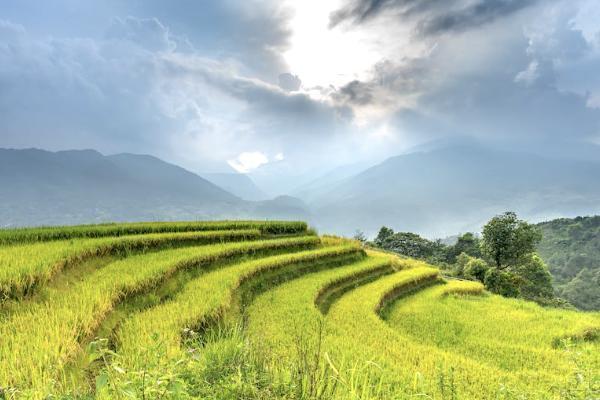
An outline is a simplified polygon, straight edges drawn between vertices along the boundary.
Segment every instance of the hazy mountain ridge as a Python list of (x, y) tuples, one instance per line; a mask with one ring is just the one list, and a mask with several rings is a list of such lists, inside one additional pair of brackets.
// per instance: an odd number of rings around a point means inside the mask
[(242, 199), (252, 201), (260, 201), (268, 199), (269, 197), (247, 174), (237, 173), (205, 173), (200, 176)]
[(313, 201), (320, 196), (325, 194), (333, 188), (348, 179), (365, 170), (373, 164), (363, 162), (348, 165), (344, 165), (337, 167), (318, 177), (308, 183), (300, 185), (299, 187), (291, 191), (291, 195), (300, 198), (309, 203)]
[(293, 193), (302, 194), (301, 200), (286, 195), (263, 201), (245, 201), (264, 194), (246, 175), (216, 174), (237, 191), (233, 193), (189, 171), (151, 156), (126, 154), (105, 156), (93, 150), (53, 152), (33, 149), (23, 150), (0, 150), (0, 222), (1, 226), (80, 223), (114, 220), (201, 219), (228, 218), (297, 218), (307, 220), (321, 231), (349, 235), (360, 229), (372, 236), (383, 224), (397, 230), (415, 232), (431, 238), (478, 230), (491, 216), (512, 209), (533, 222), (562, 217), (600, 213), (600, 187), (597, 183), (600, 167), (598, 162), (550, 159), (536, 155), (491, 149), (474, 143), (461, 143), (436, 147), (423, 151), (395, 156), (362, 171), (355, 165), (335, 169)]
[(16, 150), (0, 149), (0, 225), (5, 226), (69, 224), (104, 221), (238, 218), (267, 217), (270, 205), (279, 218), (303, 218), (308, 214), (297, 206), (291, 207), (276, 199), (266, 204), (244, 201), (194, 173), (151, 156), (126, 154), (106, 156), (92, 150), (52, 152), (34, 149)]
[(327, 193), (318, 195), (310, 204), (322, 228), (349, 235), (358, 228), (372, 235), (382, 225), (391, 226), (403, 231), (412, 231), (431, 237), (443, 237), (457, 232), (478, 231), (489, 217), (507, 210), (514, 210), (527, 219), (538, 221), (563, 216), (592, 214), (600, 211), (600, 185), (596, 184), (600, 171), (600, 163), (582, 161), (549, 159), (537, 155), (492, 149), (472, 144), (460, 144), (422, 152), (412, 153), (389, 158), (383, 162), (337, 184)]

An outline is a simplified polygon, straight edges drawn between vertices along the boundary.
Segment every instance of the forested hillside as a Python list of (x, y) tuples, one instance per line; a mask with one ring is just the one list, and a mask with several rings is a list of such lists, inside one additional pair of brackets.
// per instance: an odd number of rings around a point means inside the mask
[(543, 238), (538, 247), (538, 251), (547, 264), (555, 280), (555, 284), (560, 296), (565, 298), (578, 307), (585, 310), (600, 310), (600, 215), (592, 217), (578, 217), (573, 219), (563, 218), (538, 224), (543, 234)]

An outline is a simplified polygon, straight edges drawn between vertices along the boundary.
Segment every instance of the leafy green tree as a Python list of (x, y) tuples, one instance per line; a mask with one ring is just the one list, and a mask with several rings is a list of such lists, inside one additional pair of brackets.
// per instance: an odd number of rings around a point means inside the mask
[(515, 268), (515, 273), (521, 278), (519, 288), (520, 296), (526, 299), (534, 300), (538, 301), (552, 299), (554, 296), (554, 292), (552, 282), (552, 277), (548, 270), (547, 266), (537, 254), (532, 254), (526, 262), (524, 262)]
[(389, 250), (414, 258), (427, 258), (433, 254), (433, 249), (432, 242), (423, 238), (416, 234), (408, 232), (397, 232), (386, 239), (382, 247)]
[(458, 256), (463, 253), (467, 254), (470, 256), (479, 258), (481, 257), (480, 240), (475, 234), (471, 232), (467, 232), (459, 236), (456, 243), (448, 248), (447, 253), (447, 261), (450, 263), (455, 263)]
[(485, 274), (489, 268), (489, 266), (484, 259), (471, 256), (464, 252), (456, 257), (456, 263), (454, 264), (453, 275), (463, 278), (473, 280), (477, 280), (481, 282), (485, 282), (484, 281)]
[(464, 274), (467, 278), (479, 281), (483, 283), (485, 279), (485, 275), (489, 268), (488, 264), (484, 260), (479, 258), (472, 257), (467, 263), (464, 270)]
[(497, 269), (505, 269), (511, 266), (515, 266), (522, 262), (524, 258), (534, 252), (537, 244), (542, 240), (541, 232), (534, 226), (518, 219), (514, 212), (507, 212), (491, 219), (483, 228), (482, 249), (483, 255), (490, 260)]
[(447, 262), (448, 254), (447, 256), (449, 247), (443, 243), (441, 239), (437, 239), (433, 241), (429, 241), (430, 247), (430, 255), (427, 260), (431, 263), (439, 265)]
[(485, 288), (492, 292), (507, 297), (519, 297), (519, 277), (508, 271), (503, 271), (496, 268), (490, 268), (486, 273), (484, 279)]
[(464, 276), (465, 271), (467, 263), (473, 258), (467, 254), (463, 252), (456, 257), (455, 269), (456, 275), (460, 277)]
[(390, 228), (383, 226), (382, 226), (378, 233), (378, 234), (374, 241), (376, 245), (380, 247), (384, 247), (385, 242), (392, 236), (394, 235), (394, 231)]
[(425, 259), (430, 262), (435, 263), (440, 263), (446, 261), (447, 246), (443, 244), (440, 240), (431, 241), (414, 233), (408, 232), (395, 232), (390, 228), (383, 226), (380, 230), (374, 241), (375, 245), (384, 249), (398, 253), (407, 256), (415, 258)]

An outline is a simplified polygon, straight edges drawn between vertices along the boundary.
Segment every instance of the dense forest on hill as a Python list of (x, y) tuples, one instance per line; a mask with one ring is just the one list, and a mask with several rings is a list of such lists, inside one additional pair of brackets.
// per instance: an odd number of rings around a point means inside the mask
[(600, 215), (592, 217), (578, 217), (571, 219), (566, 218), (558, 219), (538, 224), (543, 234), (542, 240), (538, 246), (538, 251), (547, 264), (554, 278), (555, 287), (559, 295), (581, 309), (588, 310), (600, 310)]

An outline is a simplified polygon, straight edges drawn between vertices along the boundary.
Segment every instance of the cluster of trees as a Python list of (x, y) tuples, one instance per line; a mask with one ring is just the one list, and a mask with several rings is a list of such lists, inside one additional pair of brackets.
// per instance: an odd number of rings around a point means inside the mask
[(543, 238), (537, 248), (543, 259), (548, 263), (549, 269), (555, 280), (554, 285), (559, 296), (564, 298), (580, 309), (587, 310), (600, 310), (600, 216), (592, 216), (588, 217), (563, 218), (537, 224), (537, 227), (543, 232)]
[(483, 228), (481, 239), (473, 233), (465, 233), (452, 245), (445, 245), (439, 240), (431, 241), (413, 233), (395, 232), (389, 228), (383, 226), (372, 244), (377, 247), (411, 257), (422, 259), (441, 266), (452, 276), (479, 281), (483, 283), (489, 291), (508, 297), (517, 297), (535, 301), (541, 304), (563, 304), (563, 302), (555, 297), (551, 276), (546, 265), (536, 253), (536, 247), (543, 237), (540, 230), (535, 226), (518, 219), (514, 212), (507, 212), (491, 219)]

